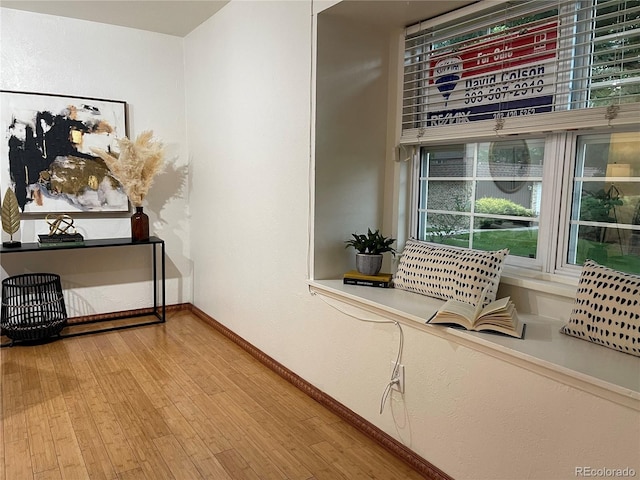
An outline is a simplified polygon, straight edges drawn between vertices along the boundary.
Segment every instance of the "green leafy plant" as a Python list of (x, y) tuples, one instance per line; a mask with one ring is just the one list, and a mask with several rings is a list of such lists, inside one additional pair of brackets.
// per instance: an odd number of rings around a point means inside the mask
[(518, 216), (527, 217), (533, 217), (534, 215), (532, 211), (512, 201), (502, 198), (486, 197), (477, 200), (475, 206), (475, 212), (480, 213), (498, 215)]
[[(620, 193), (616, 187), (612, 186), (607, 191), (601, 189), (594, 192), (583, 190), (580, 212), (580, 220), (603, 223), (617, 223), (616, 214), (616, 207), (621, 207), (624, 203), (620, 197)], [(581, 230), (581, 238), (604, 244), (607, 231), (607, 226), (587, 226)], [(602, 262), (604, 259), (598, 259)]]
[(358, 253), (365, 254), (381, 254), (385, 252), (391, 252), (395, 257), (396, 250), (391, 246), (396, 240), (395, 238), (385, 237), (377, 230), (373, 232), (369, 228), (366, 234), (361, 234), (353, 233), (352, 235), (353, 239), (345, 241), (346, 245), (345, 248), (354, 247)]
[(620, 198), (618, 192), (611, 188), (607, 191), (601, 189), (595, 192), (583, 191), (581, 208), (580, 213), (580, 220), (588, 221), (605, 222), (611, 223), (617, 221), (611, 214), (614, 210), (616, 206), (622, 206), (623, 202)]

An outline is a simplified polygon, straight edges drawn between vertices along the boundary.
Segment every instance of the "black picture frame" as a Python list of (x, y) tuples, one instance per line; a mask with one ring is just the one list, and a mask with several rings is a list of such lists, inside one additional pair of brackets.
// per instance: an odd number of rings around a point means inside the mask
[(130, 211), (130, 205), (121, 185), (112, 175), (102, 160), (91, 151), (92, 147), (118, 152), (118, 138), (128, 135), (128, 116), (126, 101), (47, 93), (0, 90), (0, 128), (2, 132), (0, 144), (0, 187), (3, 193), (8, 188), (14, 189), (23, 215), (71, 214), (86, 213), (111, 215)]

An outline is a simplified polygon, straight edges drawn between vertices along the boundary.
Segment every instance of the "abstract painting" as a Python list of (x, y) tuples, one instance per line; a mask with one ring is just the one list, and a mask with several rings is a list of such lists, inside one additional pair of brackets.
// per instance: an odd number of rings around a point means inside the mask
[(113, 177), (103, 160), (92, 152), (93, 147), (117, 153), (117, 139), (127, 135), (126, 103), (122, 101), (0, 90), (0, 185), (3, 193), (8, 187), (14, 190), (22, 213), (124, 212), (129, 210), (129, 203), (120, 183)]

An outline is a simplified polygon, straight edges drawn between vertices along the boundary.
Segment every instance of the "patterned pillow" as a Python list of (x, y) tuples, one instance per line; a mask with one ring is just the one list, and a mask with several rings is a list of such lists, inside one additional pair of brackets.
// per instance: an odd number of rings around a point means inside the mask
[(582, 271), (573, 310), (567, 323), (561, 328), (561, 332), (573, 336), (640, 357), (640, 276), (623, 273), (600, 265), (593, 261), (587, 260)]
[[(484, 251), (444, 247), (429, 245), (413, 240), (408, 240), (402, 253), (394, 282), (394, 287), (446, 300), (453, 299), (475, 305), (481, 300), (484, 306), (495, 300), (504, 261), (510, 250)], [(487, 289), (485, 299), (481, 299), (483, 290)]]

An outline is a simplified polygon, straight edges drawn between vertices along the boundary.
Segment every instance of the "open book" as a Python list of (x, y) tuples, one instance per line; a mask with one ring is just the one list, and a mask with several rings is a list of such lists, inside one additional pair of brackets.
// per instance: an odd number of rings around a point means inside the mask
[(481, 302), (476, 306), (455, 300), (448, 300), (427, 323), (457, 325), (469, 330), (478, 331), (492, 331), (519, 338), (523, 338), (525, 324), (519, 320), (513, 303), (508, 296), (495, 301), (483, 308)]

